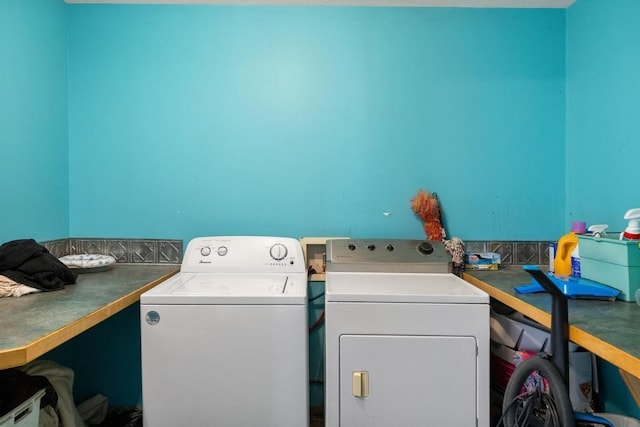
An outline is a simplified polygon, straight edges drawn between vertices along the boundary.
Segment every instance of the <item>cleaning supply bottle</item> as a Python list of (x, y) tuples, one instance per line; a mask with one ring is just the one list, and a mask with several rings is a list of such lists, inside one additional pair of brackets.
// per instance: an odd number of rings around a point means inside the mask
[(571, 231), (560, 238), (557, 245), (554, 263), (554, 274), (562, 276), (568, 276), (572, 274), (572, 252), (577, 248), (579, 241), (576, 233), (584, 233), (586, 230), (586, 226), (584, 222), (573, 222)]
[(640, 240), (640, 207), (635, 209), (631, 209), (626, 212), (624, 219), (629, 220), (628, 225), (624, 232), (620, 234), (619, 240)]
[(596, 238), (603, 238), (607, 236), (606, 231), (607, 227), (608, 229), (608, 224), (594, 224), (589, 227), (587, 231), (591, 232), (593, 237)]
[(579, 252), (579, 244), (575, 246), (575, 247), (571, 253), (571, 276), (577, 277), (581, 277), (581, 264)]

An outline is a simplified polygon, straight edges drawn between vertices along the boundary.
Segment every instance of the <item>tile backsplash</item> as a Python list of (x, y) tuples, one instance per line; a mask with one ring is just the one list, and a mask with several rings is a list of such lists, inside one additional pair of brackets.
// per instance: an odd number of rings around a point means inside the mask
[[(181, 240), (156, 239), (112, 239), (90, 238), (70, 238), (41, 242), (55, 256), (73, 255), (87, 253), (111, 255), (120, 263), (180, 264), (182, 262), (183, 244)], [(542, 265), (549, 265), (549, 241), (465, 241), (465, 252), (495, 252), (501, 254), (501, 261), (503, 265), (523, 265), (527, 264)]]
[(465, 253), (480, 252), (493, 252), (501, 254), (501, 263), (505, 265), (524, 265), (528, 264), (539, 265), (549, 265), (549, 247), (550, 241), (465, 241)]
[(182, 260), (183, 244), (181, 240), (156, 239), (115, 239), (93, 238), (70, 238), (41, 242), (54, 256), (59, 257), (66, 255), (90, 254), (112, 255), (118, 263), (141, 263), (164, 264), (180, 264)]

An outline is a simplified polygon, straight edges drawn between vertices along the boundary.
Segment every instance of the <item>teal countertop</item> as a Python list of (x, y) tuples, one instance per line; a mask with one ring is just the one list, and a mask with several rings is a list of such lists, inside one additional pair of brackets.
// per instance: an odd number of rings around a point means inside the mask
[(10, 297), (0, 298), (0, 322), (2, 332), (0, 336), (0, 369), (21, 366), (74, 337), (139, 300), (141, 294), (177, 272), (179, 265), (133, 264), (115, 264), (107, 271), (94, 273), (80, 274), (76, 284), (66, 286), (63, 290), (25, 295), (20, 297)]
[[(568, 313), (570, 326), (569, 335), (570, 340), (640, 379), (640, 306), (634, 302), (589, 300), (585, 299), (568, 299)], [(550, 327), (551, 297), (548, 293), (520, 294), (513, 289), (517, 286), (531, 283), (531, 276), (518, 266), (512, 266), (496, 271), (468, 271), (464, 273), (464, 279), (484, 290), (493, 298), (546, 326)]]

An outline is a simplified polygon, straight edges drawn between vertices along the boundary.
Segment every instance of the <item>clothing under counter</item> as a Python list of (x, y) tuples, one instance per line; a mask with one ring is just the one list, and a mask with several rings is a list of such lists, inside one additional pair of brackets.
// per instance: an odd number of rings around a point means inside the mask
[(24, 365), (138, 301), (142, 293), (178, 272), (180, 265), (168, 264), (116, 264), (108, 271), (78, 275), (77, 284), (66, 286), (63, 290), (25, 295), (20, 297), (10, 297), (0, 298), (0, 323), (2, 330), (0, 337), (0, 370)]
[[(640, 307), (635, 303), (620, 301), (605, 301), (581, 299), (576, 300), (568, 299), (569, 339), (605, 360), (634, 376), (640, 378)], [(531, 283), (531, 276), (520, 267), (511, 266), (497, 271), (470, 271), (464, 273), (464, 279), (486, 292), (494, 299), (550, 328), (551, 297), (548, 293), (520, 294), (513, 289), (517, 286)]]

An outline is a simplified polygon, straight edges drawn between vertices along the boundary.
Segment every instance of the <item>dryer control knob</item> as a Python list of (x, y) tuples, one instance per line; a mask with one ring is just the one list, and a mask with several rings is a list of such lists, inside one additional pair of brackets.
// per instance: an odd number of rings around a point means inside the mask
[(352, 251), (356, 250), (356, 246), (353, 244), (349, 244), (348, 247), (349, 250)]
[(205, 246), (201, 248), (200, 252), (202, 256), (209, 256), (211, 253), (211, 248), (209, 246)]
[(228, 252), (228, 248), (224, 246), (219, 246), (217, 250), (217, 254), (220, 256), (225, 256)]
[(277, 261), (283, 260), (287, 255), (288, 251), (285, 245), (280, 243), (275, 243), (270, 249), (270, 254), (273, 259)]
[(392, 251), (395, 249), (393, 245), (392, 244), (388, 244), (386, 247), (387, 250), (391, 252)]
[(367, 246), (368, 250), (373, 251), (377, 248), (376, 247), (374, 244), (370, 244)]
[(428, 255), (434, 252), (433, 246), (430, 243), (425, 241), (420, 243), (417, 248), (418, 252), (424, 255)]

